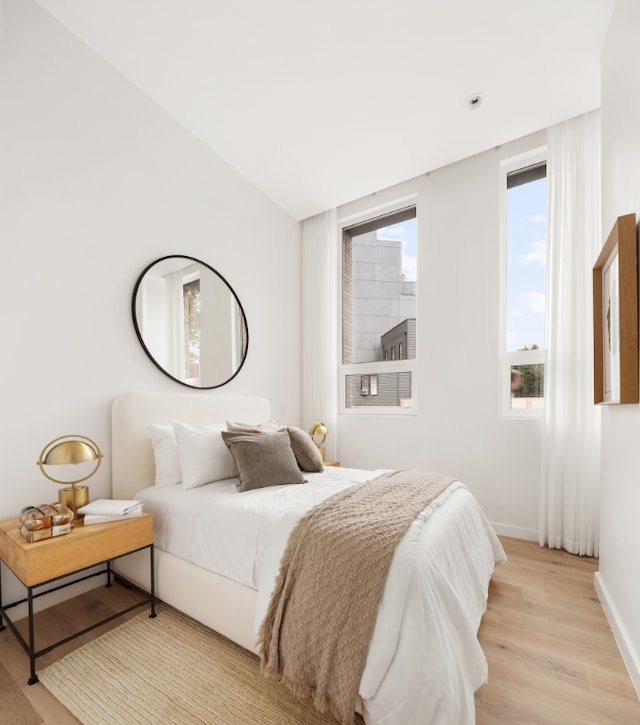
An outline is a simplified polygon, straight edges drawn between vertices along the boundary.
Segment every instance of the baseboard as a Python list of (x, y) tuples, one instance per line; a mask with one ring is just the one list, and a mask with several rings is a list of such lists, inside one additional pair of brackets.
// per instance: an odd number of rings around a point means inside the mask
[(594, 586), (598, 597), (602, 605), (606, 617), (610, 626), (633, 685), (640, 700), (640, 656), (631, 645), (624, 626), (620, 619), (616, 608), (600, 575), (600, 572), (596, 572), (594, 576)]
[(537, 530), (530, 529), (495, 523), (491, 523), (492, 526), (495, 532), (499, 535), (536, 542), (538, 541), (538, 534)]

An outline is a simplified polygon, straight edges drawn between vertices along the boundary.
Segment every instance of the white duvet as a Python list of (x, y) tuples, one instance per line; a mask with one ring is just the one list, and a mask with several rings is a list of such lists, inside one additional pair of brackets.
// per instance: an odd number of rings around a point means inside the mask
[[(472, 494), (458, 481), (421, 513), (404, 536), (394, 556), (379, 610), (359, 690), (362, 700), (364, 717), (368, 725), (463, 725), (475, 721), (474, 692), (487, 678), (487, 663), (476, 636), (486, 603), (489, 579), (496, 563), (505, 560), (504, 550)], [(234, 478), (187, 490), (179, 486), (146, 488), (134, 496), (144, 502), (144, 510), (154, 515), (155, 546), (258, 590), (255, 624), (256, 633), (265, 614), (289, 533), (299, 518), (314, 505), (347, 486), (368, 480), (381, 472), (332, 467), (321, 474), (305, 474), (308, 484), (279, 486), (239, 493)]]

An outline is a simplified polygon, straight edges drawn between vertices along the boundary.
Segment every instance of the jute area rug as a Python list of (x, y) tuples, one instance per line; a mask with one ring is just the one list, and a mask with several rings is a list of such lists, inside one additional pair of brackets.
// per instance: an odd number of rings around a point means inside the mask
[[(76, 650), (38, 673), (39, 679), (52, 694), (85, 725), (321, 725), (337, 725), (334, 717), (316, 711), (310, 701), (299, 700), (279, 683), (266, 679), (260, 674), (258, 657), (167, 605), (159, 605), (157, 618), (151, 620), (145, 612)], [(358, 716), (356, 723), (364, 723)]]

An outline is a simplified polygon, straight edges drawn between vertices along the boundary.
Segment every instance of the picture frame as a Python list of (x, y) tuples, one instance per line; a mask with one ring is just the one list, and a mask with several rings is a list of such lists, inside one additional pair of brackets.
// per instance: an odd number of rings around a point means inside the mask
[(638, 367), (638, 276), (636, 214), (628, 214), (618, 217), (600, 253), (593, 269), (594, 360), (594, 404), (631, 404), (639, 402)]

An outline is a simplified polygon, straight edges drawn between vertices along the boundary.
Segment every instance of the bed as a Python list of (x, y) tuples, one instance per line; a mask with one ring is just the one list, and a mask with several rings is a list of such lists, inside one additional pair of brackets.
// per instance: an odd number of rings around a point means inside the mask
[[(196, 426), (238, 421), (258, 424), (271, 419), (271, 407), (264, 398), (193, 394), (122, 393), (112, 406), (112, 496), (120, 499), (141, 498), (145, 510), (153, 514), (156, 549), (156, 591), (159, 598), (252, 652), (257, 652), (257, 633), (267, 608), (288, 534), (304, 511), (332, 493), (376, 476), (381, 472), (326, 467), (323, 473), (304, 473), (305, 486), (276, 486), (240, 494), (232, 478), (183, 490), (182, 485), (156, 486), (156, 463), (148, 426), (170, 426), (177, 420)], [(410, 528), (396, 550), (381, 600), (360, 685), (358, 707), (368, 725), (411, 725), (415, 723), (474, 723), (474, 691), (487, 680), (487, 662), (476, 637), (486, 605), (489, 581), (495, 564), (505, 560), (504, 551), (471, 492), (457, 481)], [(142, 586), (149, 586), (148, 563), (143, 556), (133, 555), (116, 563), (122, 574)], [(217, 545), (219, 551), (212, 564), (206, 553)]]

